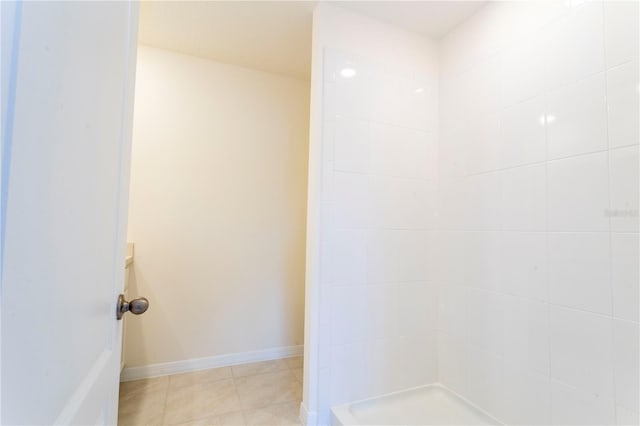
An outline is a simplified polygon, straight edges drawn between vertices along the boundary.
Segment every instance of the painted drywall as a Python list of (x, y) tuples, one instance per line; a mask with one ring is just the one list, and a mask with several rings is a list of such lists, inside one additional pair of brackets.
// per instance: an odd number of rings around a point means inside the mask
[(330, 5), (322, 4), (315, 9), (314, 19), (310, 147), (307, 288), (307, 322), (305, 352), (305, 376), (302, 417), (309, 424), (329, 424), (329, 406), (436, 381), (436, 286), (429, 279), (428, 253), (435, 234), (434, 206), (428, 204), (436, 188), (438, 69), (436, 44), (429, 39)]
[(126, 366), (133, 367), (302, 345), (303, 341), (303, 318), (308, 141), (309, 86), (306, 81), (220, 63), (163, 50), (140, 46), (136, 88), (128, 239), (135, 243), (135, 259), (130, 276), (129, 296), (146, 296), (150, 301), (149, 311), (140, 317), (131, 317), (127, 319)]
[(441, 219), (440, 304), (438, 347), (439, 380), (507, 424), (638, 424), (638, 39), (638, 2), (514, 2), (489, 4), (442, 41), (440, 168)]

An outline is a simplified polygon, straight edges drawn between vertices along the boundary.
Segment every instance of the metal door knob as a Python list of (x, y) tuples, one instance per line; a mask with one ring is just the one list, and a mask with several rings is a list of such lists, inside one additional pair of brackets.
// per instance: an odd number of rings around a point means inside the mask
[(149, 304), (149, 300), (143, 297), (131, 300), (132, 301), (127, 302), (123, 294), (120, 294), (118, 298), (116, 315), (118, 320), (122, 319), (125, 312), (130, 312), (136, 315), (139, 315), (147, 311)]

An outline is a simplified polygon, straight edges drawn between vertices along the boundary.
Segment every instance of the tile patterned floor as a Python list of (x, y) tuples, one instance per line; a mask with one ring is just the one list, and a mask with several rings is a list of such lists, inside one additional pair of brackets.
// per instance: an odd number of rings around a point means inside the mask
[(139, 425), (169, 425), (248, 426), (252, 425), (275, 426), (299, 425), (298, 415), (302, 392), (302, 357), (297, 357), (200, 371), (196, 372), (121, 383), (120, 390), (118, 425), (122, 426)]

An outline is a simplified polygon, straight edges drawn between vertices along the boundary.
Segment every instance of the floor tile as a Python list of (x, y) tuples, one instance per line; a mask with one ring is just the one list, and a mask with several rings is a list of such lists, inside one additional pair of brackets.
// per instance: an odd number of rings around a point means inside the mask
[(120, 383), (120, 398), (126, 397), (132, 395), (142, 392), (149, 392), (166, 390), (169, 380), (169, 376), (164, 376), (162, 377), (130, 381)]
[(281, 359), (273, 360), (254, 363), (233, 366), (232, 369), (234, 377), (243, 377), (253, 375), (269, 373), (280, 371), (288, 369), (287, 363)]
[(181, 387), (220, 380), (225, 379), (230, 379), (232, 375), (230, 367), (225, 367), (221, 368), (217, 368), (174, 375), (169, 376), (170, 387), (173, 388)]
[(244, 411), (247, 426), (300, 426), (299, 413), (299, 401), (282, 404), (272, 405), (263, 408), (248, 410)]
[(302, 389), (302, 385), (290, 370), (259, 375), (243, 377), (234, 379), (236, 383), (237, 391), (244, 409), (259, 408), (274, 404), (297, 401), (301, 400)]
[(292, 372), (296, 378), (300, 383), (303, 383), (303, 369), (301, 368), (297, 368), (299, 369), (293, 369)]
[(122, 426), (157, 425), (204, 426), (228, 426), (267, 425), (272, 426), (299, 425), (299, 406), (302, 394), (303, 367), (303, 357), (296, 357), (284, 359), (198, 371), (162, 377), (120, 383), (118, 424)]
[(302, 368), (303, 366), (303, 357), (299, 357), (287, 358), (284, 360), (289, 368), (292, 369)]
[(168, 383), (168, 377), (163, 377), (156, 379), (149, 379), (122, 383), (120, 392), (119, 403), (118, 424), (122, 426), (133, 425), (156, 425), (161, 424), (164, 412), (164, 408), (167, 395)]
[(241, 410), (240, 402), (232, 379), (224, 379), (219, 381), (200, 383), (183, 387), (169, 387), (165, 409), (165, 415), (164, 420), (165, 424), (177, 424), (228, 413)]
[(209, 417), (180, 424), (179, 426), (244, 426), (246, 425), (242, 411), (230, 413), (212, 417)]

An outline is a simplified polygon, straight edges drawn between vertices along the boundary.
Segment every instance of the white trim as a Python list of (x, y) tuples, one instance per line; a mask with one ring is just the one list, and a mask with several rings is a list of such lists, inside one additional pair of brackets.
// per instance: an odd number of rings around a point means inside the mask
[(304, 347), (300, 345), (298, 346), (289, 346), (249, 352), (228, 354), (204, 358), (199, 358), (170, 362), (154, 364), (137, 367), (128, 367), (123, 370), (120, 379), (122, 382), (155, 377), (215, 368), (278, 359), (302, 356)]
[(317, 412), (309, 412), (303, 402), (301, 402), (300, 405), (299, 415), (299, 419), (302, 425), (307, 426), (317, 426)]

